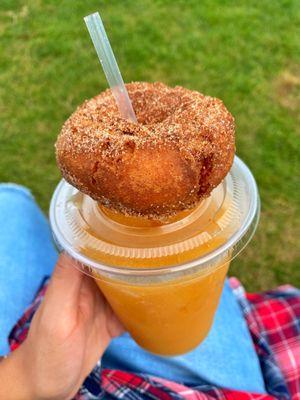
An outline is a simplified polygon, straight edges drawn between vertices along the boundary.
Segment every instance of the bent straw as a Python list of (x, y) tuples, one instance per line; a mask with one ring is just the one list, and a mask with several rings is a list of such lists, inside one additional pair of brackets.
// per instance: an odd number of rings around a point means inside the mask
[(123, 118), (131, 120), (133, 122), (137, 122), (137, 120), (123, 80), (116, 60), (109, 41), (102, 21), (98, 12), (84, 17), (85, 22), (104, 72), (117, 104), (120, 113)]

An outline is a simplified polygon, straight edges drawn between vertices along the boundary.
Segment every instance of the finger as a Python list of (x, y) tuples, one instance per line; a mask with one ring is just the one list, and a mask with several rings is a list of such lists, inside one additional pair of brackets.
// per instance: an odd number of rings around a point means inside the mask
[(79, 307), (82, 314), (82, 316), (86, 323), (89, 319), (93, 320), (93, 316), (95, 312), (96, 295), (94, 290), (93, 289), (93, 281), (90, 277), (85, 275), (82, 280), (82, 284), (80, 290)]
[(60, 312), (68, 312), (77, 308), (79, 295), (81, 286), (83, 275), (77, 268), (76, 261), (66, 254), (62, 253), (58, 260), (45, 296), (45, 303), (54, 307)]
[(82, 295), (88, 295), (92, 293), (94, 295), (95, 292), (94, 289), (95, 284), (93, 278), (87, 275), (86, 274), (83, 278), (83, 283), (80, 290)]

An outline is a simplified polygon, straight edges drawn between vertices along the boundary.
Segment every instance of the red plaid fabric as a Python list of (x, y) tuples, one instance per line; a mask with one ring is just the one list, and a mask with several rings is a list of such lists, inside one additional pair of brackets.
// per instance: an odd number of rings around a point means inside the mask
[[(138, 400), (142, 399), (159, 400), (211, 400), (215, 399), (222, 400), (300, 400), (300, 291), (290, 286), (283, 286), (271, 291), (259, 294), (246, 294), (243, 288), (235, 278), (231, 278), (230, 283), (242, 309), (246, 320), (259, 358), (267, 391), (266, 395), (232, 390), (225, 388), (214, 387), (209, 384), (204, 384), (194, 387), (189, 387), (159, 378), (140, 374), (136, 374), (115, 370), (101, 370), (100, 361), (82, 385), (81, 389), (74, 399), (78, 400), (101, 399), (121, 399)], [(18, 347), (26, 337), (31, 320), (44, 295), (47, 285), (47, 280), (43, 285), (35, 300), (14, 328), (10, 336), (10, 343), (12, 351)]]
[[(266, 388), (271, 391), (277, 387), (278, 393), (287, 394), (285, 398), (300, 399), (300, 291), (288, 285), (282, 286), (275, 290), (266, 292), (261, 294), (245, 294), (243, 289), (237, 281), (232, 278), (231, 283), (232, 287), (235, 288), (235, 292), (240, 291), (242, 295), (238, 296), (241, 305), (257, 351), (261, 364), (265, 378), (266, 384)], [(285, 389), (283, 386), (284, 381)]]
[(212, 387), (208, 385), (195, 388), (190, 388), (180, 384), (159, 378), (141, 376), (121, 371), (116, 371), (104, 370), (102, 373), (102, 389), (116, 399), (127, 398), (125, 394), (134, 394), (131, 398), (129, 395), (128, 399), (156, 399), (171, 400), (175, 399), (196, 400), (211, 400), (215, 399), (226, 400), (274, 400), (273, 396), (229, 390)]

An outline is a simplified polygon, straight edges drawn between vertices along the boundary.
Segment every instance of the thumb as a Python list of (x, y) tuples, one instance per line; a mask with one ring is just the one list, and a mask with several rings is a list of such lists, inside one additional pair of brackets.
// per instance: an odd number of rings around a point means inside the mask
[(45, 297), (47, 304), (52, 306), (51, 307), (54, 313), (56, 308), (58, 313), (65, 312), (69, 312), (77, 308), (78, 302), (83, 275), (78, 269), (77, 261), (76, 261), (63, 252), (59, 257), (56, 265), (48, 288)]

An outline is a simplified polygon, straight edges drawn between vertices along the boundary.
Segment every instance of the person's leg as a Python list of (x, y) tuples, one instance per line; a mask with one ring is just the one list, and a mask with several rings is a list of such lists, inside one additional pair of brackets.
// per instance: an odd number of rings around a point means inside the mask
[(204, 382), (208, 382), (222, 387), (255, 392), (265, 393), (265, 389), (257, 355), (256, 355), (251, 338), (240, 308), (234, 295), (227, 282), (226, 282), (213, 326), (207, 338), (193, 351), (184, 355), (171, 358), (155, 356), (143, 350), (126, 334), (113, 340), (101, 361), (104, 368), (120, 369), (135, 372), (148, 374), (191, 385), (198, 385)]
[(12, 184), (0, 184), (0, 356), (6, 354), (9, 350), (7, 339), (10, 330), (32, 300), (44, 276), (50, 275), (57, 259), (57, 254), (51, 240), (51, 233), (46, 219), (34, 201), (30, 193), (26, 188)]

